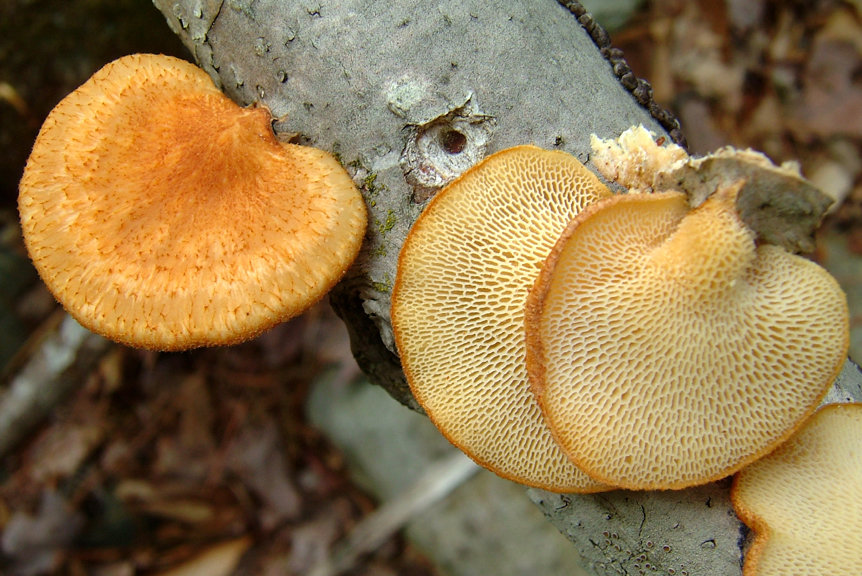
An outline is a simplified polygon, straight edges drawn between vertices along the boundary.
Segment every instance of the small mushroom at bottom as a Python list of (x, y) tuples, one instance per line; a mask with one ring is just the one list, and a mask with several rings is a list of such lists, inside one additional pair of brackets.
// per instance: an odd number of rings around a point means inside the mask
[(755, 533), (755, 541), (745, 555), (743, 573), (747, 576), (822, 576), (862, 574), (862, 403), (826, 405), (815, 413), (796, 434), (770, 454), (743, 469), (734, 479), (731, 496), (737, 514)]

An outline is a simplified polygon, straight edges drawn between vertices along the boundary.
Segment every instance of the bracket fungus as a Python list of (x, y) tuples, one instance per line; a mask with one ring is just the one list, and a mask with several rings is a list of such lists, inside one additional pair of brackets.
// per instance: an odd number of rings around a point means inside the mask
[(626, 130), (616, 139), (603, 139), (591, 135), (592, 162), (603, 177), (632, 193), (647, 193), (666, 190), (685, 191), (690, 207), (697, 207), (718, 189), (742, 181), (742, 186), (737, 194), (736, 207), (741, 219), (755, 234), (758, 241), (784, 247), (793, 252), (811, 252), (814, 248), (813, 234), (833, 199), (802, 177), (798, 164), (792, 161), (776, 166), (762, 153), (749, 149), (723, 148), (702, 157), (689, 157), (682, 148), (674, 144), (659, 144), (655, 135), (640, 125)]
[(629, 489), (675, 489), (721, 479), (775, 448), (798, 428), (818, 405), (842, 366), (848, 348), (848, 314), (845, 296), (835, 280), (820, 267), (777, 246), (755, 243), (755, 236), (736, 212), (736, 195), (744, 183), (743, 179), (720, 188), (699, 207), (691, 209), (683, 192), (619, 195), (590, 205), (570, 223), (548, 258), (530, 294), (526, 311), (527, 361), (531, 382), (554, 436), (576, 464), (598, 481)]
[(827, 405), (816, 412), (796, 434), (772, 453), (745, 468), (735, 477), (731, 495), (737, 514), (755, 533), (755, 540), (745, 557), (743, 572), (746, 576), (829, 576), (839, 574), (862, 574), (862, 446), (862, 403)]
[(321, 150), (279, 142), (272, 131), (270, 111), (263, 107), (241, 108), (221, 93), (203, 71), (188, 62), (166, 56), (137, 54), (109, 63), (57, 105), (42, 125), (19, 187), (19, 210), (25, 243), (39, 274), (62, 305), (84, 326), (113, 340), (138, 347), (167, 350), (237, 343), (297, 314), (315, 302), (339, 280), (357, 254), (366, 228), (366, 207), (355, 185), (335, 158)]
[(392, 301), (392, 322), (403, 367), (414, 396), (443, 434), (453, 443), (479, 463), (502, 476), (521, 483), (557, 491), (587, 492), (601, 490), (602, 486), (577, 469), (555, 443), (531, 394), (526, 370), (523, 325), (525, 300), (542, 262), (567, 223), (585, 206), (611, 194), (577, 159), (560, 151), (548, 151), (532, 146), (515, 146), (487, 157), (438, 193), (429, 203), (412, 228), (401, 252)]

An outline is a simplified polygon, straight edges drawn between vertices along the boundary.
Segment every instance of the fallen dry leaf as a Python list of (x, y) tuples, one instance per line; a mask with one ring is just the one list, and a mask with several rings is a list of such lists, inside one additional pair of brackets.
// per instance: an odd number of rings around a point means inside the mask
[(252, 544), (252, 539), (248, 536), (217, 544), (208, 548), (189, 560), (180, 565), (165, 571), (158, 572), (155, 576), (228, 576), (233, 573), (241, 558)]

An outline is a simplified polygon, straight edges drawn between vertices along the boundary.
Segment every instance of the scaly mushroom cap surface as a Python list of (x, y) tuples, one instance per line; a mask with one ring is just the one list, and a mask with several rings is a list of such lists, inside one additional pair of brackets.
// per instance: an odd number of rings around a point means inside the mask
[(299, 313), (319, 299), (341, 277), (358, 252), (365, 231), (366, 207), (350, 177), (332, 156), (320, 150), (278, 142), (272, 132), (270, 112), (263, 108), (241, 108), (220, 93), (206, 74), (192, 64), (167, 56), (131, 55), (108, 64), (52, 110), (38, 136), (19, 187), (19, 210), (26, 245), (39, 274), (62, 305), (84, 326), (111, 339), (137, 347), (168, 350), (241, 342)]
[(526, 297), (541, 264), (567, 223), (586, 205), (610, 194), (592, 173), (569, 154), (520, 145), (491, 155), (437, 194), (413, 226), (401, 252), (392, 302), (392, 321), (402, 364), (415, 397), (444, 435), (476, 461), (500, 475), (521, 483), (558, 491), (596, 491), (601, 487), (576, 468), (554, 442), (530, 390), (525, 364), (523, 321)]
[(796, 434), (770, 454), (746, 467), (735, 478), (731, 496), (738, 515), (756, 534), (753, 545), (746, 553), (743, 570), (744, 576), (833, 576), (839, 574), (862, 574), (862, 403), (827, 405), (814, 414)]
[(682, 193), (620, 195), (589, 206), (570, 224), (552, 251), (530, 295), (526, 317), (528, 368), (533, 387), (556, 439), (579, 467), (601, 482), (631, 489), (669, 489), (701, 484), (727, 476), (772, 449), (791, 434), (816, 407), (843, 364), (849, 341), (848, 313), (844, 294), (833, 278), (816, 264), (771, 245), (758, 246), (734, 210), (735, 189), (720, 191), (691, 212)]

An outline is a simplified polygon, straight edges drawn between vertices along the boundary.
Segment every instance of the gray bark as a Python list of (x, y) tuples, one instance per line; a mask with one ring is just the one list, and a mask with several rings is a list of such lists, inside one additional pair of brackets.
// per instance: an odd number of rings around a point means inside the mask
[[(400, 402), (417, 409), (399, 365), (390, 326), (389, 305), (400, 246), (428, 196), (489, 152), (524, 143), (566, 150), (588, 164), (591, 132), (607, 139), (636, 124), (665, 133), (642, 103), (649, 99), (642, 88), (632, 96), (631, 74), (626, 74), (628, 90), (619, 83), (620, 67), (613, 68), (570, 12), (553, 0), (450, 0), (441, 2), (352, 0), (329, 2), (322, 0), (153, 0), (170, 25), (223, 90), (242, 105), (262, 101), (279, 119), (275, 130), (338, 155), (364, 193), (369, 209), (369, 228), (360, 258), (330, 298), (349, 329), (355, 356), (366, 373)], [(572, 540), (594, 574), (676, 573), (680, 575), (739, 576), (745, 531), (729, 506), (727, 481), (678, 492), (616, 492), (588, 496), (552, 494), (533, 490), (531, 496), (563, 533)], [(858, 388), (850, 396), (862, 400)]]
[[(355, 355), (364, 371), (400, 401), (416, 409), (398, 362), (389, 321), (389, 303), (400, 247), (428, 195), (489, 152), (524, 143), (566, 150), (586, 162), (591, 132), (607, 138), (639, 123), (661, 134), (661, 128), (621, 85), (605, 59), (571, 13), (553, 0), (519, 2), (513, 0), (424, 2), (350, 0), (337, 2), (269, 0), (257, 1), (154, 0), (197, 59), (229, 96), (241, 103), (263, 102), (279, 119), (276, 130), (297, 135), (302, 142), (336, 153), (361, 187), (370, 210), (370, 224), (362, 253), (349, 276), (333, 294), (332, 302), (351, 332)], [(446, 153), (446, 137), (454, 130), (467, 137), (458, 154)]]

